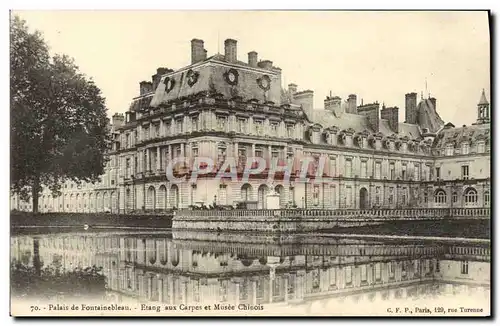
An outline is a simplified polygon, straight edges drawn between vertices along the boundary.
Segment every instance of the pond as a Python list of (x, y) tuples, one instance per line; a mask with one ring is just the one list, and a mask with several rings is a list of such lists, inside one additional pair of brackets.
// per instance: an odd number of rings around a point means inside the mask
[(236, 233), (127, 231), (82, 231), (18, 234), (11, 237), (11, 291), (13, 308), (52, 315), (65, 313), (75, 315), (90, 313), (117, 315), (124, 314), (123, 310), (132, 315), (221, 315), (225, 314), (248, 315), (401, 315), (405, 314), (426, 315), (489, 315), (490, 308), (490, 244), (488, 240), (405, 240), (388, 237), (372, 238), (337, 236), (332, 234), (272, 236)]

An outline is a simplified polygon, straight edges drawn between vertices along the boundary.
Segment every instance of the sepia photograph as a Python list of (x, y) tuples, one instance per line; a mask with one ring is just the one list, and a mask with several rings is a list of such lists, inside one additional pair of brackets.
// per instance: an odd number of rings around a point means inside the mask
[(492, 118), (491, 53), (492, 12), (485, 10), (425, 11), (257, 10), (253, 11), (93, 10), (11, 10), (9, 17), (10, 91), (10, 314), (14, 317), (91, 316), (95, 317), (294, 316), (365, 317), (491, 317)]

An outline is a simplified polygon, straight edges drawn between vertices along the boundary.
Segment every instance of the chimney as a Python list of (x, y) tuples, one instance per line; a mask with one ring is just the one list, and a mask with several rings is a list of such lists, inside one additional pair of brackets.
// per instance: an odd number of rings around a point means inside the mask
[(330, 95), (329, 97), (328, 95), (324, 101), (324, 109), (335, 113), (336, 114), (340, 113), (341, 105), (341, 98), (338, 96), (332, 96)]
[(298, 92), (294, 94), (293, 99), (293, 103), (299, 105), (301, 105), (304, 111), (307, 115), (312, 115), (313, 107), (313, 102), (314, 92), (311, 90), (306, 90), (304, 91)]
[(379, 104), (377, 103), (370, 103), (372, 104), (367, 104), (357, 107), (357, 112), (359, 115), (363, 115), (367, 117), (368, 118), (368, 122), (374, 132), (378, 132), (380, 131), (379, 126)]
[(233, 39), (226, 39), (224, 43), (225, 55), (225, 60), (233, 63), (237, 61), (237, 41)]
[(347, 111), (348, 113), (357, 114), (357, 96), (354, 94), (350, 94), (348, 97), (348, 102)]
[(288, 86), (288, 91), (291, 96), (293, 96), (297, 91), (297, 87), (299, 87), (295, 84), (291, 83)]
[(397, 107), (383, 107), (380, 113), (381, 115), (381, 119), (385, 119), (388, 120), (389, 126), (389, 127), (394, 133), (398, 133), (399, 131), (399, 108)]
[(173, 70), (171, 69), (166, 68), (162, 67), (158, 67), (160, 68), (157, 68), (157, 72), (156, 74), (152, 76), (152, 90), (155, 91), (161, 79), (161, 76), (168, 73), (173, 72)]
[(273, 66), (273, 62), (269, 60), (263, 60), (258, 63), (258, 66), (263, 69), (270, 70), (271, 70)]
[(248, 62), (249, 66), (253, 67), (257, 67), (258, 61), (258, 53), (254, 51), (252, 51), (248, 53)]
[(203, 61), (206, 57), (206, 51), (204, 48), (204, 41), (199, 39), (192, 39), (191, 42), (191, 64), (192, 64)]
[(121, 127), (124, 123), (125, 119), (124, 115), (119, 113), (115, 113), (112, 117), (112, 125), (116, 128)]
[(408, 123), (412, 124), (416, 124), (418, 123), (417, 110), (417, 93), (413, 92), (405, 94), (405, 122)]
[(153, 86), (152, 82), (145, 81), (141, 81), (140, 84), (140, 94), (141, 96), (150, 92), (153, 91)]

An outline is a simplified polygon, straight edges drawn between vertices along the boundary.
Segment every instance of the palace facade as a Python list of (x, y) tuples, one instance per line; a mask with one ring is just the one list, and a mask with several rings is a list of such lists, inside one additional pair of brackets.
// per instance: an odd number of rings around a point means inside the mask
[[(149, 81), (140, 81), (139, 94), (125, 113), (113, 115), (113, 146), (102, 183), (77, 186), (71, 183), (65, 184), (62, 197), (54, 198), (45, 190), (40, 201), (39, 211), (100, 212), (162, 211), (202, 204), (234, 205), (243, 201), (264, 209), (266, 205), (265, 195), (272, 189), (279, 193), (281, 207), (297, 207), (315, 209), (340, 209), (427, 207), (488, 207), (490, 203), (490, 140), (490, 105), (483, 90), (477, 108), (477, 121), (469, 126), (456, 127), (450, 123), (445, 124), (437, 111), (437, 100), (410, 93), (405, 95), (405, 121), (399, 121), (399, 107), (360, 102), (353, 93), (345, 99), (331, 94), (325, 98), (323, 109), (313, 108), (314, 91), (299, 90), (297, 85), (291, 83), (286, 90), (282, 88), (281, 70), (269, 60), (259, 60), (257, 52), (248, 52), (248, 62), (238, 61), (236, 40), (229, 39), (224, 42), (224, 53), (208, 57), (202, 40), (192, 39), (191, 44), (191, 64), (178, 70), (159, 68)], [(268, 162), (267, 168), (247, 181), (214, 178), (218, 170), (227, 168), (228, 159), (234, 159), (239, 177), (249, 157), (260, 157)], [(175, 176), (191, 175), (192, 161), (197, 157), (209, 157), (215, 164), (212, 173), (199, 175), (196, 182), (173, 183), (165, 176), (170, 162), (186, 157), (186, 164), (176, 164), (173, 168)], [(279, 173), (272, 183), (267, 180), (272, 164), (291, 166), (290, 182), (283, 182)], [(312, 160), (306, 172), (311, 182), (300, 182), (299, 176), (304, 160)], [(13, 196), (12, 209), (31, 210), (30, 203), (21, 202)], [(328, 182), (312, 182), (319, 176), (328, 177)], [(322, 173), (317, 171), (325, 161)]]

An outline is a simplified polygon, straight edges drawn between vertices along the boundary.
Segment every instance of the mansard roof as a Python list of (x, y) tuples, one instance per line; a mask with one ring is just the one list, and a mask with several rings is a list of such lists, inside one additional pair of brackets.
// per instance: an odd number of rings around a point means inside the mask
[(441, 118), (437, 112), (434, 104), (431, 99), (422, 99), (420, 103), (419, 103), (417, 107), (418, 117), (419, 124), (422, 129), (425, 128), (432, 132), (436, 132), (444, 125), (444, 121)]
[(448, 144), (452, 143), (455, 147), (460, 145), (464, 141), (470, 142), (474, 142), (480, 140), (489, 140), (490, 136), (490, 124), (480, 124), (478, 125), (465, 126), (456, 128), (448, 128), (440, 130), (438, 133), (434, 143), (434, 148), (444, 148)]
[[(356, 132), (362, 132), (366, 130), (371, 133), (375, 132), (379, 132), (384, 136), (390, 135), (394, 133), (394, 131), (390, 129), (388, 121), (385, 119), (379, 119), (379, 130), (373, 130), (372, 126), (370, 125), (367, 117), (362, 115), (347, 113), (343, 112), (340, 116), (336, 116), (333, 112), (326, 110), (321, 110), (317, 109), (312, 111), (309, 117), (312, 123), (317, 123), (325, 127), (330, 127), (335, 126), (339, 128), (339, 130), (352, 129)], [(399, 123), (398, 127), (399, 131), (397, 135), (400, 137), (406, 136), (412, 139), (417, 139), (421, 137), (419, 126), (413, 124), (403, 123)]]

